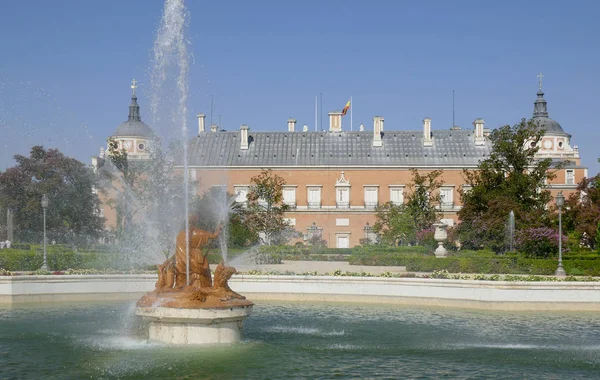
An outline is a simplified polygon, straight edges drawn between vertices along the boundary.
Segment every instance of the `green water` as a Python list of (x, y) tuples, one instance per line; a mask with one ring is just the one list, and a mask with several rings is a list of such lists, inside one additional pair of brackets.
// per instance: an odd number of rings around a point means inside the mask
[(0, 379), (78, 379), (82, 378), (165, 379), (266, 379), (401, 378), (430, 379), (439, 378), (464, 379), (600, 379), (600, 315), (592, 313), (531, 313), (470, 311), (466, 310), (344, 304), (257, 303), (251, 317), (245, 321), (245, 342), (224, 347), (170, 347), (149, 343), (137, 334), (132, 303), (61, 304), (48, 306), (26, 306), (0, 309)]

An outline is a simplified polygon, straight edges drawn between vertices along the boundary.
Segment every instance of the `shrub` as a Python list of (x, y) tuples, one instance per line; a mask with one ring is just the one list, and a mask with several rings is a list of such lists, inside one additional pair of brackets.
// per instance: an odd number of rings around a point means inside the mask
[[(517, 233), (517, 248), (529, 258), (547, 258), (555, 256), (558, 251), (558, 243), (559, 237), (557, 231), (546, 227), (539, 228), (530, 228), (522, 230)], [(563, 243), (563, 250), (566, 248), (567, 237), (563, 235), (562, 239)]]
[(27, 250), (27, 251), (31, 249), (31, 246), (28, 244), (18, 243), (15, 243), (11, 244), (11, 249), (23, 250)]
[(425, 247), (423, 248), (434, 249), (438, 245), (434, 238), (435, 228), (436, 227), (431, 227), (417, 232), (416, 235), (416, 239), (419, 245), (420, 246)]

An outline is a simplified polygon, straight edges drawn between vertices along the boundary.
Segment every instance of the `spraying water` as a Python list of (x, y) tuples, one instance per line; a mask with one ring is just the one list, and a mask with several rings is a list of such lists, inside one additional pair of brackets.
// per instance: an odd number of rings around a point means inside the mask
[(189, 265), (189, 224), (187, 220), (189, 213), (189, 182), (188, 159), (188, 131), (186, 122), (188, 89), (187, 84), (187, 79), (189, 68), (189, 58), (186, 44), (185, 33), (188, 22), (188, 14), (185, 8), (183, 0), (166, 0), (165, 3), (160, 25), (154, 45), (154, 59), (151, 79), (153, 91), (151, 103), (152, 111), (156, 119), (161, 98), (160, 97), (161, 90), (168, 78), (168, 68), (174, 66), (177, 71), (176, 83), (178, 95), (178, 102), (176, 111), (173, 116), (174, 125), (181, 125), (183, 155), (184, 181), (184, 219), (186, 235), (186, 281), (188, 286), (190, 280)]
[(515, 232), (515, 216), (513, 211), (511, 210), (509, 214), (508, 224), (507, 228), (508, 238), (508, 242), (509, 250), (511, 253), (514, 249), (514, 242), (515, 236), (514, 238)]

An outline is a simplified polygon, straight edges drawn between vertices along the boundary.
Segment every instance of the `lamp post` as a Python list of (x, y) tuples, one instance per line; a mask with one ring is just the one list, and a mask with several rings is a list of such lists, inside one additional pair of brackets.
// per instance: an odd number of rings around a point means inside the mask
[(563, 278), (566, 277), (566, 273), (562, 265), (562, 219), (561, 221), (562, 208), (564, 204), (565, 199), (561, 190), (556, 197), (555, 201), (558, 208), (559, 214), (559, 256), (558, 267), (555, 272), (555, 276)]
[(48, 269), (47, 263), (46, 234), (46, 210), (48, 206), (49, 202), (49, 201), (48, 197), (44, 194), (42, 197), (41, 203), (43, 210), (43, 264), (40, 270), (47, 271)]

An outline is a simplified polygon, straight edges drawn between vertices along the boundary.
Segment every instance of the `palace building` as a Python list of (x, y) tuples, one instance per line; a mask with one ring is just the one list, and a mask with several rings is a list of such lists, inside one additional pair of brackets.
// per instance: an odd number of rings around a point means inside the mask
[[(423, 172), (442, 170), (443, 185), (440, 190), (442, 221), (450, 225), (457, 223), (457, 213), (461, 207), (459, 189), (465, 189), (463, 169), (476, 169), (479, 162), (489, 156), (491, 148), (484, 120), (480, 118), (474, 119), (473, 128), (465, 129), (454, 128), (441, 130), (432, 129), (432, 119), (424, 117), (421, 127), (408, 130), (396, 127), (384, 127), (384, 116), (374, 116), (372, 130), (347, 131), (342, 128), (342, 111), (329, 112), (329, 129), (325, 131), (308, 131), (306, 127), (299, 130), (294, 119), (287, 120), (287, 128), (265, 132), (252, 131), (249, 126), (243, 125), (237, 131), (224, 131), (213, 125), (205, 127), (205, 115), (198, 114), (198, 133), (189, 143), (188, 169), (191, 179), (201, 179), (197, 190), (199, 194), (214, 186), (225, 187), (228, 192), (236, 195), (236, 201), (245, 203), (251, 179), (265, 169), (272, 169), (274, 173), (284, 178), (286, 183), (283, 193), (284, 202), (291, 207), (286, 216), (288, 223), (308, 239), (314, 234), (320, 234), (330, 247), (346, 248), (356, 246), (362, 238), (376, 239), (371, 227), (375, 221), (375, 210), (378, 205), (388, 202), (402, 204), (412, 181), (411, 167)], [(578, 181), (587, 176), (587, 169), (581, 166), (578, 148), (571, 145), (571, 137), (559, 124), (548, 116), (547, 104), (541, 86), (534, 104), (533, 121), (546, 131), (539, 145), (539, 157), (563, 163), (563, 167), (556, 172), (557, 177), (548, 184), (553, 195), (562, 190), (566, 197), (576, 189)], [(151, 134), (150, 128), (141, 121), (134, 91), (127, 122), (121, 124), (112, 137), (136, 159), (142, 158)], [(105, 211), (108, 226), (114, 226), (114, 212)]]

